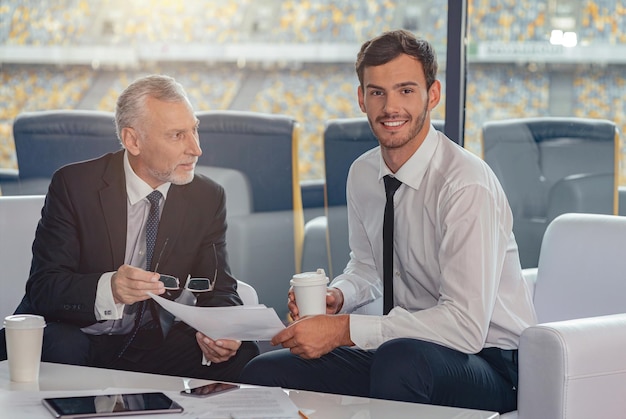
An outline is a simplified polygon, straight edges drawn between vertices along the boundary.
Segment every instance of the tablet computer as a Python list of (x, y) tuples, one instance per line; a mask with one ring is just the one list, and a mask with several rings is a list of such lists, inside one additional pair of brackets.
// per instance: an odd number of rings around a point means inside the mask
[(44, 398), (42, 402), (55, 418), (65, 419), (94, 418), (116, 416), (167, 413), (183, 413), (183, 407), (163, 393), (159, 392), (150, 392), (148, 393), (114, 394), (110, 395), (82, 396)]

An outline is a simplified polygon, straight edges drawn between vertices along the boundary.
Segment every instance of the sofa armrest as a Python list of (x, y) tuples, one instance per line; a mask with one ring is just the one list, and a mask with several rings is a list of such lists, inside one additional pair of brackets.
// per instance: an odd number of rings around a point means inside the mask
[(626, 411), (626, 398), (623, 393), (626, 386), (626, 314), (612, 315), (540, 324), (526, 329), (521, 336), (519, 350), (519, 378), (518, 415), (519, 419), (551, 418), (556, 419), (579, 419), (595, 417), (618, 417)]
[(274, 308), (281, 319), (285, 319), (287, 314), (287, 296), (290, 285), (289, 281), (295, 272), (294, 229), (294, 216), (293, 211), (266, 211), (247, 215), (229, 216), (227, 220), (228, 225), (226, 236), (229, 266), (234, 277), (249, 284), (256, 290), (259, 303)]
[(314, 271), (321, 267), (326, 272), (330, 272), (328, 264), (327, 228), (327, 216), (319, 216), (312, 219), (305, 224), (302, 258), (301, 268), (303, 272)]
[(548, 222), (552, 221), (556, 217), (564, 213), (586, 213), (613, 214), (613, 209), (615, 197), (615, 178), (613, 173), (605, 173), (603, 174), (581, 174), (571, 175), (564, 178), (555, 183), (550, 190), (548, 199), (547, 218)]
[(219, 184), (224, 188), (226, 196), (226, 204), (227, 216), (233, 216), (246, 215), (252, 213), (252, 195), (250, 183), (246, 175), (242, 172), (233, 169), (201, 165), (197, 165), (195, 169), (196, 173), (207, 177)]

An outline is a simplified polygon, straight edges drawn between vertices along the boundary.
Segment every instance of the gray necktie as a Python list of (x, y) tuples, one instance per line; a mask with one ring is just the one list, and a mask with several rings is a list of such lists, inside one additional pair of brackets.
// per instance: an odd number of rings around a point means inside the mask
[(151, 271), (151, 264), (158, 231), (159, 217), (159, 202), (163, 194), (156, 190), (146, 196), (151, 205), (150, 211), (146, 223), (146, 270)]
[[(163, 194), (156, 190), (148, 194), (147, 198), (151, 205), (146, 224), (146, 270), (150, 270), (158, 230), (159, 220), (159, 202)], [(136, 317), (134, 325), (122, 349), (118, 355), (118, 359), (122, 356), (135, 337), (140, 328), (148, 304), (145, 300), (137, 303)]]

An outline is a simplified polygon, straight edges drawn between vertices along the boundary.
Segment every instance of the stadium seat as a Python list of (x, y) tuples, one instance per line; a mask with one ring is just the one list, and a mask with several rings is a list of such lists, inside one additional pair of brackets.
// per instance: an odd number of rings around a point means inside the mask
[(69, 163), (95, 158), (105, 153), (119, 150), (121, 146), (117, 138), (115, 130), (114, 115), (110, 112), (75, 110), (56, 110), (52, 111), (40, 111), (23, 113), (17, 116), (13, 125), (14, 138), (18, 165), (18, 176), (15, 182), (5, 182), (2, 186), (2, 195), (29, 195), (46, 194), (52, 174), (59, 168)]
[(484, 159), (493, 170), (503, 186), (513, 212), (515, 233), (523, 269), (537, 266), (542, 237), (547, 226), (556, 216), (567, 212), (613, 214), (618, 214), (617, 175), (618, 134), (614, 122), (606, 120), (558, 117), (535, 117), (486, 122), (483, 127)]
[[(365, 117), (357, 118), (335, 119), (327, 121), (324, 133), (324, 148), (326, 179), (325, 198), (326, 213), (307, 222), (305, 226), (302, 266), (302, 271), (313, 271), (321, 267), (333, 278), (342, 273), (349, 259), (350, 249), (348, 239), (348, 230), (346, 196), (346, 184), (349, 168), (355, 159), (368, 150), (378, 145), (378, 141), (373, 134)], [(431, 120), (433, 126), (443, 132), (444, 120)]]
[[(249, 214), (228, 216), (227, 243), (230, 267), (234, 276), (250, 284), (257, 290), (260, 303), (274, 307), (279, 315), (286, 315), (286, 297), (292, 275), (299, 271), (302, 240), (304, 228), (301, 193), (297, 168), (298, 132), (296, 120), (283, 115), (238, 111), (198, 111), (200, 141), (203, 153), (199, 160), (199, 165), (233, 169), (243, 174), (250, 188), (251, 200), (251, 210)], [(232, 192), (227, 190), (227, 203)]]
[[(285, 297), (291, 276), (298, 270), (304, 223), (302, 216), (301, 191), (291, 185), (298, 185), (297, 158), (296, 121), (289, 117), (249, 112), (225, 111), (206, 111), (198, 113), (201, 146), (204, 152), (199, 161), (198, 172), (214, 178), (225, 187), (227, 195), (228, 223), (227, 237), (231, 270), (237, 279), (248, 280), (258, 291), (260, 302), (286, 313)], [(8, 186), (2, 185), (4, 195), (45, 194), (54, 171), (65, 164), (96, 157), (121, 147), (115, 133), (114, 117), (111, 112), (75, 111), (26, 112), (16, 118), (14, 128), (19, 170), (18, 181)], [(282, 263), (275, 263), (277, 255), (281, 258)]]

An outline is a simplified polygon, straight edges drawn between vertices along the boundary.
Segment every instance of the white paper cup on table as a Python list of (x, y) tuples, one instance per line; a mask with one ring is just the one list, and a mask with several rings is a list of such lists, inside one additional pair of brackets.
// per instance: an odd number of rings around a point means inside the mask
[(43, 331), (46, 324), (42, 316), (26, 314), (7, 316), (4, 320), (4, 325), (6, 337), (6, 345), (10, 376), (10, 380), (14, 382), (31, 382), (38, 381), (41, 358), (43, 338)]
[(326, 297), (328, 278), (323, 269), (317, 269), (317, 272), (307, 272), (294, 275), (291, 280), (290, 283), (293, 288), (300, 316), (305, 316), (309, 315), (322, 314), (326, 314)]

